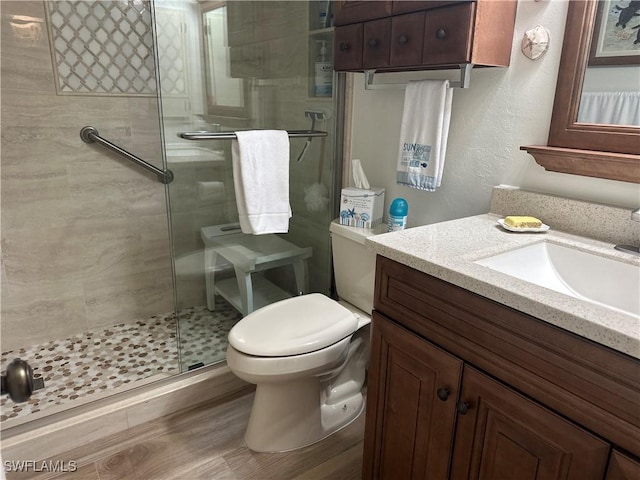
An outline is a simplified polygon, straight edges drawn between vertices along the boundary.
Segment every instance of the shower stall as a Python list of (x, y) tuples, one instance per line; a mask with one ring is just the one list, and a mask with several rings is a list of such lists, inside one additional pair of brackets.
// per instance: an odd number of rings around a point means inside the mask
[[(0, 402), (0, 428), (9, 428), (154, 381), (224, 361), (228, 330), (244, 315), (268, 303), (300, 293), (317, 292), (332, 294), (329, 224), (336, 210), (336, 191), (341, 175), (339, 139), (335, 135), (341, 111), (344, 77), (334, 74), (331, 90), (316, 88), (315, 64), (321, 45), (332, 51), (331, 2), (274, 1), (132, 0), (24, 0), (0, 2), (2, 25), (1, 90), (2, 140), (1, 163), (1, 370), (17, 357), (28, 362), (45, 387), (35, 391), (28, 402), (14, 403), (4, 395)], [(290, 203), (292, 211), (288, 234), (250, 236), (239, 231), (231, 159), (234, 130), (273, 129), (290, 131)], [(171, 176), (154, 175), (120, 154), (104, 148), (106, 142)], [(82, 128), (93, 127), (91, 141), (80, 137)]]

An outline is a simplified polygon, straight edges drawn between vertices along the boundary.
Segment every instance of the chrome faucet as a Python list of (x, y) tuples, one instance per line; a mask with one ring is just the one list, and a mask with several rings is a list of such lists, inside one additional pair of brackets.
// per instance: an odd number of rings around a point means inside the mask
[[(617, 250), (636, 255), (640, 256), (640, 246), (626, 245), (616, 245), (614, 248)], [(631, 220), (636, 222), (640, 222), (640, 208), (631, 211)]]

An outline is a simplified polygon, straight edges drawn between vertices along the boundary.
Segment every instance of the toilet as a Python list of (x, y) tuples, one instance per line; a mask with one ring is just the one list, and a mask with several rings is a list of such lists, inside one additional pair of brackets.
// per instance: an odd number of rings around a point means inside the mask
[(364, 247), (365, 237), (376, 234), (370, 230), (340, 225), (339, 220), (335, 220), (330, 224), (335, 278), (339, 302), (317, 293), (298, 296), (268, 305), (246, 316), (231, 329), (226, 357), (228, 366), (234, 374), (245, 381), (256, 385), (256, 392), (245, 436), (245, 443), (251, 450), (259, 452), (283, 452), (303, 447), (317, 442), (346, 426), (358, 417), (364, 410), (364, 398), (362, 393), (369, 357), (371, 313), (373, 306), (375, 255)]

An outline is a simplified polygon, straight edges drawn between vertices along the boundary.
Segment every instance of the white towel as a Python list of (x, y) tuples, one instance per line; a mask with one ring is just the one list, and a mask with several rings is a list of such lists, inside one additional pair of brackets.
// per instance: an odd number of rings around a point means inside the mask
[(447, 81), (429, 81), (409, 82), (406, 88), (400, 138), (399, 152), (397, 166), (397, 184), (422, 190), (434, 191), (441, 183), (444, 166), (451, 111), (452, 92)]
[(286, 131), (273, 130), (235, 131), (237, 140), (232, 141), (232, 159), (235, 193), (240, 225), (242, 232), (257, 235), (271, 233), (287, 233), (291, 214), (289, 199), (289, 137)]

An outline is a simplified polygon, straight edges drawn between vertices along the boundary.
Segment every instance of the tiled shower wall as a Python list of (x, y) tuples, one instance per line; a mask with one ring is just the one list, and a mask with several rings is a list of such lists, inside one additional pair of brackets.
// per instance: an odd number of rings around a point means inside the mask
[(157, 106), (155, 97), (57, 95), (46, 23), (45, 6), (43, 1), (4, 1), (0, 2), (2, 26), (1, 61), (1, 208), (2, 273), (1, 282), (1, 350), (5, 351), (135, 319), (168, 312), (173, 309), (170, 257), (164, 188), (153, 176), (103, 150), (80, 141), (79, 132), (84, 125), (94, 125), (104, 136), (157, 166), (161, 166), (161, 147)]

